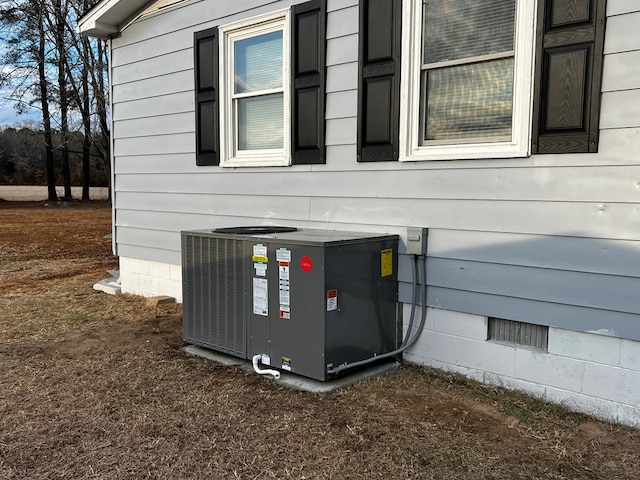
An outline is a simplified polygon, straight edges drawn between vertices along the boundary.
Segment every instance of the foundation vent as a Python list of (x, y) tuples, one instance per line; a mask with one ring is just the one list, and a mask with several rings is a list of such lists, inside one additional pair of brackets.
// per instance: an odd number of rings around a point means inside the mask
[(490, 317), (488, 324), (488, 340), (526, 346), (546, 351), (548, 351), (548, 326), (539, 325), (497, 318)]

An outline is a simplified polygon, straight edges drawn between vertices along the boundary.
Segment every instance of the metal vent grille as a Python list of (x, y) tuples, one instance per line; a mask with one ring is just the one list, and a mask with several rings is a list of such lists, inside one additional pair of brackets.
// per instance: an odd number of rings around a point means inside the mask
[(183, 331), (185, 340), (203, 346), (244, 358), (247, 350), (246, 341), (247, 320), (246, 309), (246, 255), (244, 251), (244, 242), (240, 240), (184, 235), (183, 240)]
[(491, 340), (527, 346), (543, 350), (548, 352), (548, 326), (538, 325), (515, 321), (490, 317), (488, 324), (488, 339)]

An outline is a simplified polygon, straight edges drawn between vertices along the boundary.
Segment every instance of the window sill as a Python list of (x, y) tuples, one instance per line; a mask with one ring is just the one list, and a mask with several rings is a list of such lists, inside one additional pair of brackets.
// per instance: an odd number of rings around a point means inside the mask
[(399, 161), (404, 162), (427, 161), (456, 160), (493, 159), (525, 157), (531, 156), (528, 148), (523, 146), (506, 143), (484, 144), (445, 145), (439, 146), (417, 147), (400, 154)]
[(228, 168), (245, 167), (285, 167), (291, 165), (290, 157), (286, 156), (275, 156), (271, 157), (267, 156), (261, 156), (258, 158), (246, 158), (238, 157), (232, 158), (222, 161), (220, 166)]

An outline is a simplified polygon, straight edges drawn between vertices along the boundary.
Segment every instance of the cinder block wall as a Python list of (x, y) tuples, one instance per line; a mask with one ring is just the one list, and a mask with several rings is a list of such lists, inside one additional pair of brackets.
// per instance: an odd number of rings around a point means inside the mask
[(132, 258), (124, 257), (120, 257), (119, 261), (120, 265), (120, 276), (122, 292), (147, 297), (162, 295), (166, 295), (174, 297), (177, 302), (182, 302), (182, 281), (181, 265), (176, 265)]
[[(529, 393), (543, 400), (564, 405), (570, 409), (631, 426), (640, 427), (640, 342), (622, 339), (591, 333), (578, 332), (554, 328), (549, 329), (548, 352), (487, 340), (488, 322), (486, 317), (432, 308), (428, 308), (426, 325), (416, 344), (404, 354), (404, 358), (408, 361), (462, 374), (477, 381)], [(405, 331), (409, 320), (410, 306), (406, 304), (403, 311)]]

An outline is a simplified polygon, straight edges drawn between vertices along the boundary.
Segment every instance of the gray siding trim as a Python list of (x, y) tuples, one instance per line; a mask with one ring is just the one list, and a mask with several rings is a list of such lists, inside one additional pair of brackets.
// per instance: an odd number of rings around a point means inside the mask
[(640, 287), (640, 278), (625, 277), (588, 273), (463, 261), (457, 261), (429, 258), (427, 262), (428, 284), (437, 287), (494, 295), (552, 303), (560, 303), (581, 307), (586, 307), (617, 312), (640, 314), (640, 303), (637, 298)]
[(607, 274), (640, 278), (640, 269), (637, 265), (637, 260), (640, 256), (640, 242), (602, 239), (514, 234), (502, 234), (491, 232), (475, 232), (444, 230), (437, 230), (430, 233), (429, 240), (429, 255), (434, 258), (483, 262), (494, 262), (498, 259), (501, 264), (556, 270), (564, 270), (589, 273)]
[[(493, 295), (481, 293), (430, 287), (428, 291), (428, 302), (429, 306), (463, 312), (508, 319), (525, 322), (607, 335), (635, 340), (640, 340), (640, 332), (638, 315), (587, 308)], [(405, 300), (407, 288), (403, 286)]]

